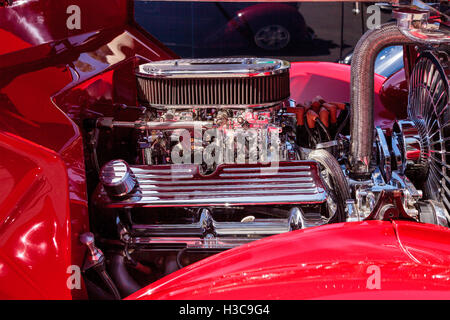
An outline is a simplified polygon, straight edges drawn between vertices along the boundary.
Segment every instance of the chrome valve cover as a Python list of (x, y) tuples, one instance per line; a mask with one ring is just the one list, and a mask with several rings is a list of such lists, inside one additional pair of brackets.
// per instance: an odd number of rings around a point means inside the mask
[[(150, 243), (155, 246), (178, 246), (210, 247), (213, 241), (219, 248), (232, 247), (264, 237), (294, 230), (317, 226), (327, 223), (329, 216), (327, 200), (328, 194), (319, 173), (319, 164), (314, 161), (279, 162), (276, 166), (257, 164), (221, 164), (213, 174), (203, 175), (196, 164), (174, 165), (130, 165), (130, 169), (138, 185), (126, 195), (119, 198), (112, 195), (102, 182), (98, 185), (93, 198), (98, 209), (106, 215), (113, 215), (119, 209), (128, 212), (132, 222), (126, 232), (130, 235), (134, 243)], [(104, 171), (103, 180), (113, 179), (123, 169), (121, 160), (110, 164), (117, 169)]]
[[(279, 166), (273, 167), (266, 165), (236, 164), (224, 164), (219, 166), (213, 174), (205, 176), (200, 173), (198, 165), (160, 165), (152, 166), (132, 165), (131, 169), (140, 185), (125, 197), (119, 199), (111, 198), (104, 185), (99, 185), (98, 194), (102, 204), (107, 207), (127, 207), (131, 206), (147, 207), (178, 206), (182, 207), (191, 206), (197, 207), (210, 206), (236, 206), (266, 204), (277, 205), (311, 203), (322, 203), (326, 201), (325, 189), (319, 177), (317, 163), (310, 161), (294, 161), (290, 162), (280, 162)], [(109, 170), (103, 174), (116, 175), (116, 171), (121, 171), (122, 163), (114, 163), (118, 170)], [(105, 175), (102, 179), (109, 179)]]

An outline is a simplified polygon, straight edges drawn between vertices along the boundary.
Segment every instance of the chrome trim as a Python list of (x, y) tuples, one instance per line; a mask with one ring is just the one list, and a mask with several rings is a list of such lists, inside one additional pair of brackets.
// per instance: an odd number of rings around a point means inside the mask
[(135, 188), (136, 184), (136, 179), (128, 164), (123, 160), (112, 160), (105, 164), (100, 171), (99, 179), (105, 190), (109, 196), (114, 197), (122, 197), (128, 194)]
[(194, 237), (134, 237), (131, 241), (132, 244), (137, 245), (141, 245), (162, 246), (165, 248), (172, 246), (179, 248), (204, 249), (229, 249), (243, 245), (255, 241), (255, 239), (243, 237), (239, 238), (226, 238), (210, 237), (206, 238)]
[(200, 218), (198, 222), (189, 224), (180, 224), (134, 225), (130, 231), (131, 238), (130, 243), (141, 244), (145, 243), (150, 244), (157, 244), (172, 245), (183, 244), (188, 247), (207, 248), (211, 248), (211, 244), (217, 243), (214, 247), (233, 246), (241, 245), (243, 238), (245, 243), (264, 237), (320, 225), (325, 224), (322, 219), (320, 213), (310, 213), (306, 216), (299, 207), (294, 207), (290, 210), (288, 218), (282, 219), (253, 219), (237, 222), (218, 222), (213, 219), (208, 209), (202, 209)]
[(290, 95), (289, 62), (276, 59), (244, 58), (220, 58), (216, 59), (190, 59), (168, 60), (148, 63), (139, 66), (136, 71), (138, 90), (138, 96), (140, 101), (155, 108), (171, 109), (182, 108), (236, 108), (243, 109), (266, 108), (283, 103)]
[(376, 130), (379, 159), (380, 161), (379, 166), (380, 170), (382, 173), (385, 180), (386, 181), (390, 181), (392, 177), (391, 156), (388, 144), (385, 135), (383, 131), (380, 127), (376, 127)]
[(440, 29), (440, 24), (436, 23), (429, 23), (430, 16), (430, 12), (427, 8), (419, 9), (408, 8), (407, 10), (400, 8), (393, 11), (393, 16), (397, 21), (397, 25), (403, 34), (410, 39), (418, 43), (427, 44), (435, 44), (450, 43), (450, 34)]
[(436, 224), (445, 227), (449, 227), (450, 217), (444, 205), (436, 201), (432, 201), (430, 200), (428, 201), (427, 201), (433, 209), (436, 219)]
[(325, 203), (327, 196), (318, 172), (317, 164), (312, 161), (294, 161), (292, 162), (280, 162), (278, 167), (258, 166), (251, 164), (232, 165), (228, 164), (219, 165), (216, 171), (212, 175), (204, 176), (200, 174), (198, 165), (131, 166), (139, 186), (126, 198), (117, 199), (109, 197), (101, 184), (97, 189), (95, 198), (99, 205), (106, 207), (135, 207), (190, 206), (223, 205), (282, 204)]
[(158, 109), (204, 109), (208, 108), (221, 109), (256, 109), (264, 109), (277, 106), (282, 104), (286, 99), (285, 98), (271, 102), (254, 104), (208, 104), (204, 105), (198, 104), (199, 105), (189, 104), (160, 104), (150, 103), (151, 107)]
[(285, 219), (257, 219), (247, 222), (218, 222), (213, 219), (208, 209), (203, 209), (199, 221), (191, 224), (156, 224), (150, 225), (134, 224), (131, 230), (131, 234), (142, 234), (153, 237), (163, 236), (168, 237), (185, 237), (194, 236), (203, 237), (209, 234), (215, 234), (218, 236), (245, 236), (249, 235), (256, 236), (264, 236), (273, 235), (303, 228), (302, 227), (301, 209), (295, 208), (297, 210), (292, 210), (289, 218)]
[(305, 222), (304, 215), (302, 211), (297, 207), (295, 207), (291, 209), (289, 218), (288, 222), (289, 226), (289, 231), (291, 231), (301, 229), (306, 227)]
[(192, 128), (198, 127), (201, 128), (212, 128), (215, 124), (211, 121), (166, 121), (162, 122), (154, 121), (116, 121), (111, 118), (100, 118), (97, 123), (99, 127), (103, 127), (112, 128), (116, 127), (119, 128), (132, 128), (142, 130), (148, 129), (149, 130), (170, 130)]
[(361, 221), (361, 218), (358, 210), (358, 206), (356, 205), (356, 201), (353, 199), (350, 199), (346, 200), (347, 222), (350, 222)]
[(419, 202), (420, 220), (421, 222), (434, 224), (445, 227), (449, 227), (450, 220), (450, 216), (447, 211), (445, 207), (442, 203), (432, 200), (427, 200), (425, 201)]
[(424, 194), (425, 198), (444, 202), (446, 209), (450, 211), (450, 178), (448, 171), (450, 164), (448, 157), (450, 153), (449, 143), (450, 137), (448, 130), (450, 123), (448, 119), (449, 109), (449, 83), (447, 73), (449, 59), (445, 52), (436, 51), (423, 51), (417, 60), (410, 79), (408, 102), (408, 116), (413, 122), (413, 128), (418, 130), (410, 130), (412, 138), (410, 145), (413, 152), (407, 152), (407, 156), (424, 174), (425, 181), (424, 186)]
[(414, 165), (423, 167), (426, 172), (428, 165), (427, 153), (428, 155), (429, 146), (426, 138), (421, 138), (420, 134), (414, 122), (409, 120), (399, 120), (394, 126), (394, 130), (392, 142), (393, 151), (395, 152), (399, 151), (402, 164), (398, 166), (401, 167), (401, 173), (404, 173), (408, 166)]
[(290, 67), (290, 63), (286, 61), (278, 59), (258, 58), (208, 58), (204, 59), (186, 59), (166, 60), (147, 63), (139, 66), (136, 73), (139, 77), (152, 78), (224, 78), (229, 77), (233, 78), (238, 77), (256, 77), (280, 74), (288, 71)]
[(102, 251), (96, 246), (94, 234), (90, 232), (82, 233), (79, 237), (80, 242), (88, 248), (88, 253), (84, 262), (83, 267), (83, 271), (87, 271), (93, 267), (100, 265), (104, 263), (104, 255)]

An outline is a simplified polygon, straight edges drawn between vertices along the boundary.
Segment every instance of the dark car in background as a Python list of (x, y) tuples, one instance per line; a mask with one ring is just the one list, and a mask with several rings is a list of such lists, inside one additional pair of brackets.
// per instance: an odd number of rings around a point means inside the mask
[[(135, 20), (149, 32), (180, 56), (192, 58), (219, 56), (251, 55), (279, 57), (292, 61), (314, 60), (319, 61), (342, 61), (353, 49), (361, 35), (366, 31), (367, 9), (368, 4), (338, 3), (262, 3), (246, 2), (240, 3), (218, 2), (197, 2), (181, 1), (177, 2), (157, 1), (136, 1), (135, 6)], [(382, 10), (382, 23), (391, 19), (390, 13)]]
[(230, 54), (245, 47), (249, 51), (260, 50), (272, 52), (280, 51), (298, 45), (311, 42), (314, 37), (312, 29), (307, 27), (305, 20), (299, 11), (297, 3), (232, 3), (210, 2), (177, 2), (155, 1), (141, 1), (136, 3), (135, 15), (138, 22), (165, 44), (181, 55), (186, 56), (209, 55), (212, 51)]

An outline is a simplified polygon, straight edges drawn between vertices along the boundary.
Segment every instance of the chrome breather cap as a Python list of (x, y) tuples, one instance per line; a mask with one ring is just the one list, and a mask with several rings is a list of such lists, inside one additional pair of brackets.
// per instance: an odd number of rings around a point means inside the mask
[(125, 196), (131, 192), (135, 187), (137, 183), (134, 174), (128, 164), (123, 160), (112, 160), (105, 164), (102, 168), (100, 172), (100, 180), (105, 190), (110, 197), (121, 197)]

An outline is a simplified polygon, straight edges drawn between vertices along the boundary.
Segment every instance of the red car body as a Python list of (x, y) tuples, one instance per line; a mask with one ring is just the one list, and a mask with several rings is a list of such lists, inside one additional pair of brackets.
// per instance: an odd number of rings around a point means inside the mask
[[(82, 266), (85, 249), (78, 240), (80, 234), (89, 230), (88, 201), (81, 130), (83, 117), (89, 113), (115, 114), (122, 104), (137, 105), (133, 70), (139, 62), (175, 58), (174, 54), (133, 22), (133, 0), (80, 0), (82, 29), (68, 30), (65, 23), (72, 13), (67, 11), (70, 2), (56, 0), (0, 2), (0, 180), (0, 299), (82, 299), (87, 297), (85, 288), (70, 290), (66, 284), (73, 265)], [(410, 223), (365, 222), (333, 225), (271, 238), (221, 254), (182, 270), (138, 293), (131, 298), (336, 298), (385, 298), (408, 297), (405, 290), (429, 289), (419, 297), (448, 298), (449, 278), (449, 233), (441, 228)], [(349, 101), (350, 66), (329, 63), (293, 63), (291, 71), (291, 90), (296, 101), (310, 100), (320, 93), (326, 100)], [(376, 125), (390, 126), (400, 112), (383, 94), (390, 94), (382, 90), (385, 78), (376, 76)], [(364, 291), (367, 265), (378, 265), (386, 278), (382, 291)], [(327, 87), (325, 97), (320, 90)]]
[[(445, 228), (406, 222), (391, 222), (372, 221), (368, 222), (334, 224), (323, 227), (307, 229), (271, 237), (218, 254), (174, 273), (133, 294), (129, 299), (255, 299), (259, 300), (272, 299), (449, 299), (450, 268), (448, 268), (450, 248), (450, 231)], [(374, 279), (379, 276), (379, 283)]]
[(135, 99), (135, 93), (126, 90), (112, 93), (112, 84), (115, 79), (125, 85), (132, 77), (136, 59), (158, 60), (174, 57), (172, 53), (130, 23), (132, 9), (130, 1), (78, 1), (83, 21), (82, 30), (67, 31), (66, 25), (68, 4), (63, 1), (25, 1), (0, 8), (0, 36), (2, 44), (0, 51), (0, 147), (2, 154), (0, 158), (0, 215), (1, 219), (0, 252), (0, 299), (66, 299), (87, 297), (85, 290), (68, 290), (66, 282), (68, 276), (67, 269), (70, 265), (82, 265), (85, 249), (78, 240), (80, 233), (89, 231), (88, 206), (82, 138), (76, 121), (84, 110), (83, 98), (92, 102)]

